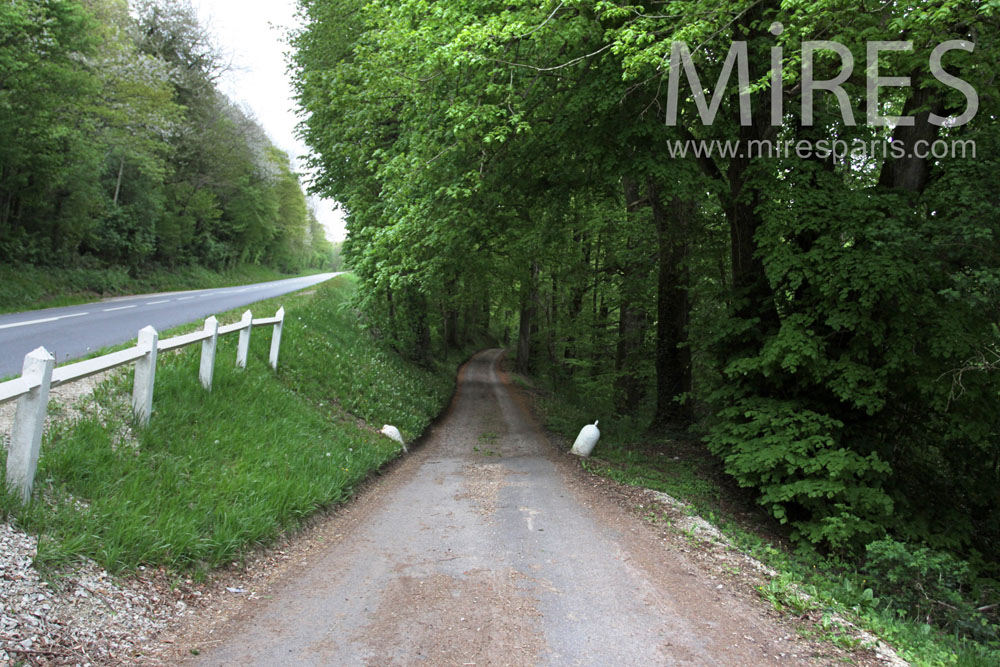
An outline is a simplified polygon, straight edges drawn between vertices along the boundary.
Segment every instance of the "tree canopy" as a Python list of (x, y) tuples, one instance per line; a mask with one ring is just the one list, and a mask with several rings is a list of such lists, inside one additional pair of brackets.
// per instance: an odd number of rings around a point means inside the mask
[[(534, 373), (596, 412), (664, 435), (694, 434), (796, 539), (831, 553), (853, 554), (886, 535), (968, 554), (997, 553), (1000, 452), (997, 365), (1000, 360), (997, 154), (997, 2), (944, 0), (917, 3), (751, 0), (657, 2), (412, 0), (394, 2), (299, 0), (306, 27), (295, 37), (294, 70), (318, 191), (343, 203), (348, 213), (348, 259), (362, 280), (364, 305), (376, 332), (419, 360), (489, 328), (511, 345), (519, 370)], [(906, 42), (883, 48), (873, 71), (870, 43)], [(700, 82), (692, 90), (681, 43)], [(871, 93), (874, 77), (908, 77), (907, 84), (882, 79)], [(834, 91), (812, 85), (832, 79), (841, 86)]]
[(152, 263), (169, 266), (196, 263), (220, 270), (239, 263), (265, 264), (287, 272), (327, 264), (333, 249), (314, 220), (289, 156), (276, 148), (250, 112), (232, 103), (215, 84), (227, 65), (188, 3), (180, 0), (107, 0), (16, 0), (0, 4), (0, 261), (68, 265), (88, 262), (134, 269)]

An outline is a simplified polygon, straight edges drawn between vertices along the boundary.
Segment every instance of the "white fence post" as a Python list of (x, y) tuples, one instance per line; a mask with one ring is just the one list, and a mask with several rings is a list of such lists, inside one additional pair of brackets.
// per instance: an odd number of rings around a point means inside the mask
[(270, 364), (273, 370), (277, 370), (278, 357), (279, 353), (285, 312), (283, 306), (275, 313), (279, 321), (274, 326), (272, 336), (270, 351)]
[(237, 366), (246, 369), (249, 346), (250, 337), (252, 326), (252, 313), (248, 310), (242, 315), (241, 324), (245, 326), (240, 330), (240, 334), (238, 346), (237, 361)]
[(22, 502), (27, 503), (30, 497), (38, 460), (44, 422), (46, 417), (50, 385), (55, 359), (44, 347), (39, 347), (26, 356), (23, 364), (22, 377), (27, 380), (40, 383), (39, 385), (20, 397), (18, 401), (6, 465), (6, 484), (20, 494)]
[(202, 351), (200, 364), (199, 377), (201, 384), (206, 390), (211, 391), (212, 387), (219, 327), (217, 318), (213, 315), (206, 319), (204, 329), (206, 333), (210, 333), (211, 337), (205, 339), (202, 343)]
[(134, 415), (139, 424), (143, 426), (147, 425), (151, 416), (158, 342), (158, 333), (152, 326), (148, 326), (139, 331), (137, 345), (145, 350), (145, 356), (135, 362), (134, 384), (132, 402)]

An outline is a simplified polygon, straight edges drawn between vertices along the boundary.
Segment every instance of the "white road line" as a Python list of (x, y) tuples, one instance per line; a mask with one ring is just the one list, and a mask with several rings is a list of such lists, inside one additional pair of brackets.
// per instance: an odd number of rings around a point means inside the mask
[(5, 329), (31, 325), (50, 322), (87, 315), (90, 313), (84, 312), (74, 314), (27, 321), (9, 324), (0, 325), (0, 329)]
[(177, 301), (181, 301), (188, 300), (196, 298), (197, 297), (191, 296), (187, 296), (189, 297), (181, 297), (176, 299)]
[(125, 306), (113, 308), (104, 309), (102, 312), (111, 312), (135, 308), (138, 306), (134, 305), (128, 305), (130, 306)]
[(156, 305), (160, 304), (167, 303), (171, 300), (167, 299), (163, 300), (151, 302), (148, 302), (144, 305)]

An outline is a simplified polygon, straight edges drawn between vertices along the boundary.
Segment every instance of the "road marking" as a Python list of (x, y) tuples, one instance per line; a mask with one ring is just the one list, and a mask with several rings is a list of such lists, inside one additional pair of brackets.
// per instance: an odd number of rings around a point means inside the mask
[(175, 300), (180, 301), (188, 300), (196, 298), (197, 297), (191, 296), (187, 296), (189, 297), (181, 297)]
[(163, 300), (151, 302), (148, 302), (144, 305), (157, 305), (165, 303), (167, 303), (171, 300), (167, 299)]
[(5, 329), (31, 325), (36, 324), (58, 321), (59, 320), (83, 316), (90, 313), (84, 312), (74, 314), (27, 321), (9, 324), (0, 325), (0, 329)]
[(113, 308), (104, 309), (102, 312), (111, 312), (135, 308), (138, 306), (134, 305), (128, 305), (130, 306), (125, 306)]

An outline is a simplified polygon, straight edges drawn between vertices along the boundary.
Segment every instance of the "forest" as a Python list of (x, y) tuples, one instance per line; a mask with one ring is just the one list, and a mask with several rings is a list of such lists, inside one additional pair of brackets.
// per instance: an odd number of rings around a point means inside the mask
[(230, 63), (227, 56), (214, 43), (189, 3), (173, 0), (14, 0), (0, 3), (0, 264), (125, 269), (135, 275), (141, 268), (199, 266), (222, 272), (238, 265), (262, 265), (287, 273), (328, 266), (333, 249), (308, 203), (289, 156), (275, 146), (250, 111), (229, 100), (217, 85)]
[(347, 259), (361, 280), (361, 303), (373, 331), (413, 359), (426, 362), (486, 330), (507, 343), (517, 367), (599, 417), (606, 436), (638, 428), (666, 447), (678, 437), (699, 441), (801, 547), (856, 564), (899, 550), (913, 559), (943, 559), (948, 576), (997, 578), (1000, 531), (1000, 127), (997, 123), (1000, 4), (994, 0), (902, 2), (825, 0), (675, 0), (670, 2), (417, 0), (391, 2), (299, 0), (305, 27), (294, 37), (294, 74), (318, 190), (348, 210)]

